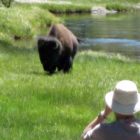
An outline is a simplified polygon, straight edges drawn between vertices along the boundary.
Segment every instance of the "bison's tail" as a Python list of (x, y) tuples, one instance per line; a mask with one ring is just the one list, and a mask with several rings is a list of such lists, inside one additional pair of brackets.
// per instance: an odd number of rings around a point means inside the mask
[(85, 42), (84, 41), (84, 39), (77, 37), (78, 44), (79, 43)]

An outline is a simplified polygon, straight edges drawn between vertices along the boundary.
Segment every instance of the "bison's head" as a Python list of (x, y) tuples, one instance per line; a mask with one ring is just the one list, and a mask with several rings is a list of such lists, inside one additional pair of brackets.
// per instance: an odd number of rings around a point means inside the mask
[(58, 65), (59, 58), (61, 51), (62, 46), (59, 40), (54, 37), (40, 37), (38, 40), (38, 50), (41, 62), (45, 71), (49, 71), (47, 72), (52, 73), (56, 70), (57, 63)]

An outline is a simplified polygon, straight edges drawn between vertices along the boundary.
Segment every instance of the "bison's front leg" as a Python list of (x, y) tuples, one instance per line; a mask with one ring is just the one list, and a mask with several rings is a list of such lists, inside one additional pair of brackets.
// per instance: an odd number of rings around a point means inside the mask
[(56, 68), (56, 66), (47, 66), (47, 64), (43, 63), (42, 66), (43, 64), (43, 69), (50, 74), (53, 74), (55, 72)]

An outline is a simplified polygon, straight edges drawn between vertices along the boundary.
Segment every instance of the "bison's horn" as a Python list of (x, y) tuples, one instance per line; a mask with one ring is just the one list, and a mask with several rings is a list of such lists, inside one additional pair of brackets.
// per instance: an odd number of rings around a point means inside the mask
[(60, 49), (59, 48), (59, 44), (57, 42), (54, 48), (54, 50)]

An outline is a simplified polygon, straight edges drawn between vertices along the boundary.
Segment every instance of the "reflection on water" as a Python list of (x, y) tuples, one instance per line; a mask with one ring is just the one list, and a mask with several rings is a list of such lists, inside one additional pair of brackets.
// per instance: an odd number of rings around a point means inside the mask
[(125, 39), (111, 38), (97, 38), (93, 39), (85, 38), (84, 43), (83, 41), (83, 46), (87, 46), (88, 47), (90, 45), (94, 45), (92, 46), (99, 45), (107, 45), (105, 44), (109, 45), (111, 44), (114, 45), (112, 44), (116, 45), (120, 45), (118, 46), (122, 45), (123, 47), (127, 46), (125, 47), (129, 46), (133, 46), (140, 47), (140, 41), (136, 40), (129, 39)]
[(130, 13), (128, 14), (119, 14), (104, 16), (83, 15), (74, 15), (66, 17), (65, 18), (65, 24), (79, 37), (83, 39), (83, 43), (81, 44), (81, 48), (84, 49), (90, 49), (98, 51), (104, 51), (108, 52), (121, 53), (126, 55), (135, 57), (140, 58), (140, 20), (139, 15), (140, 13)]

